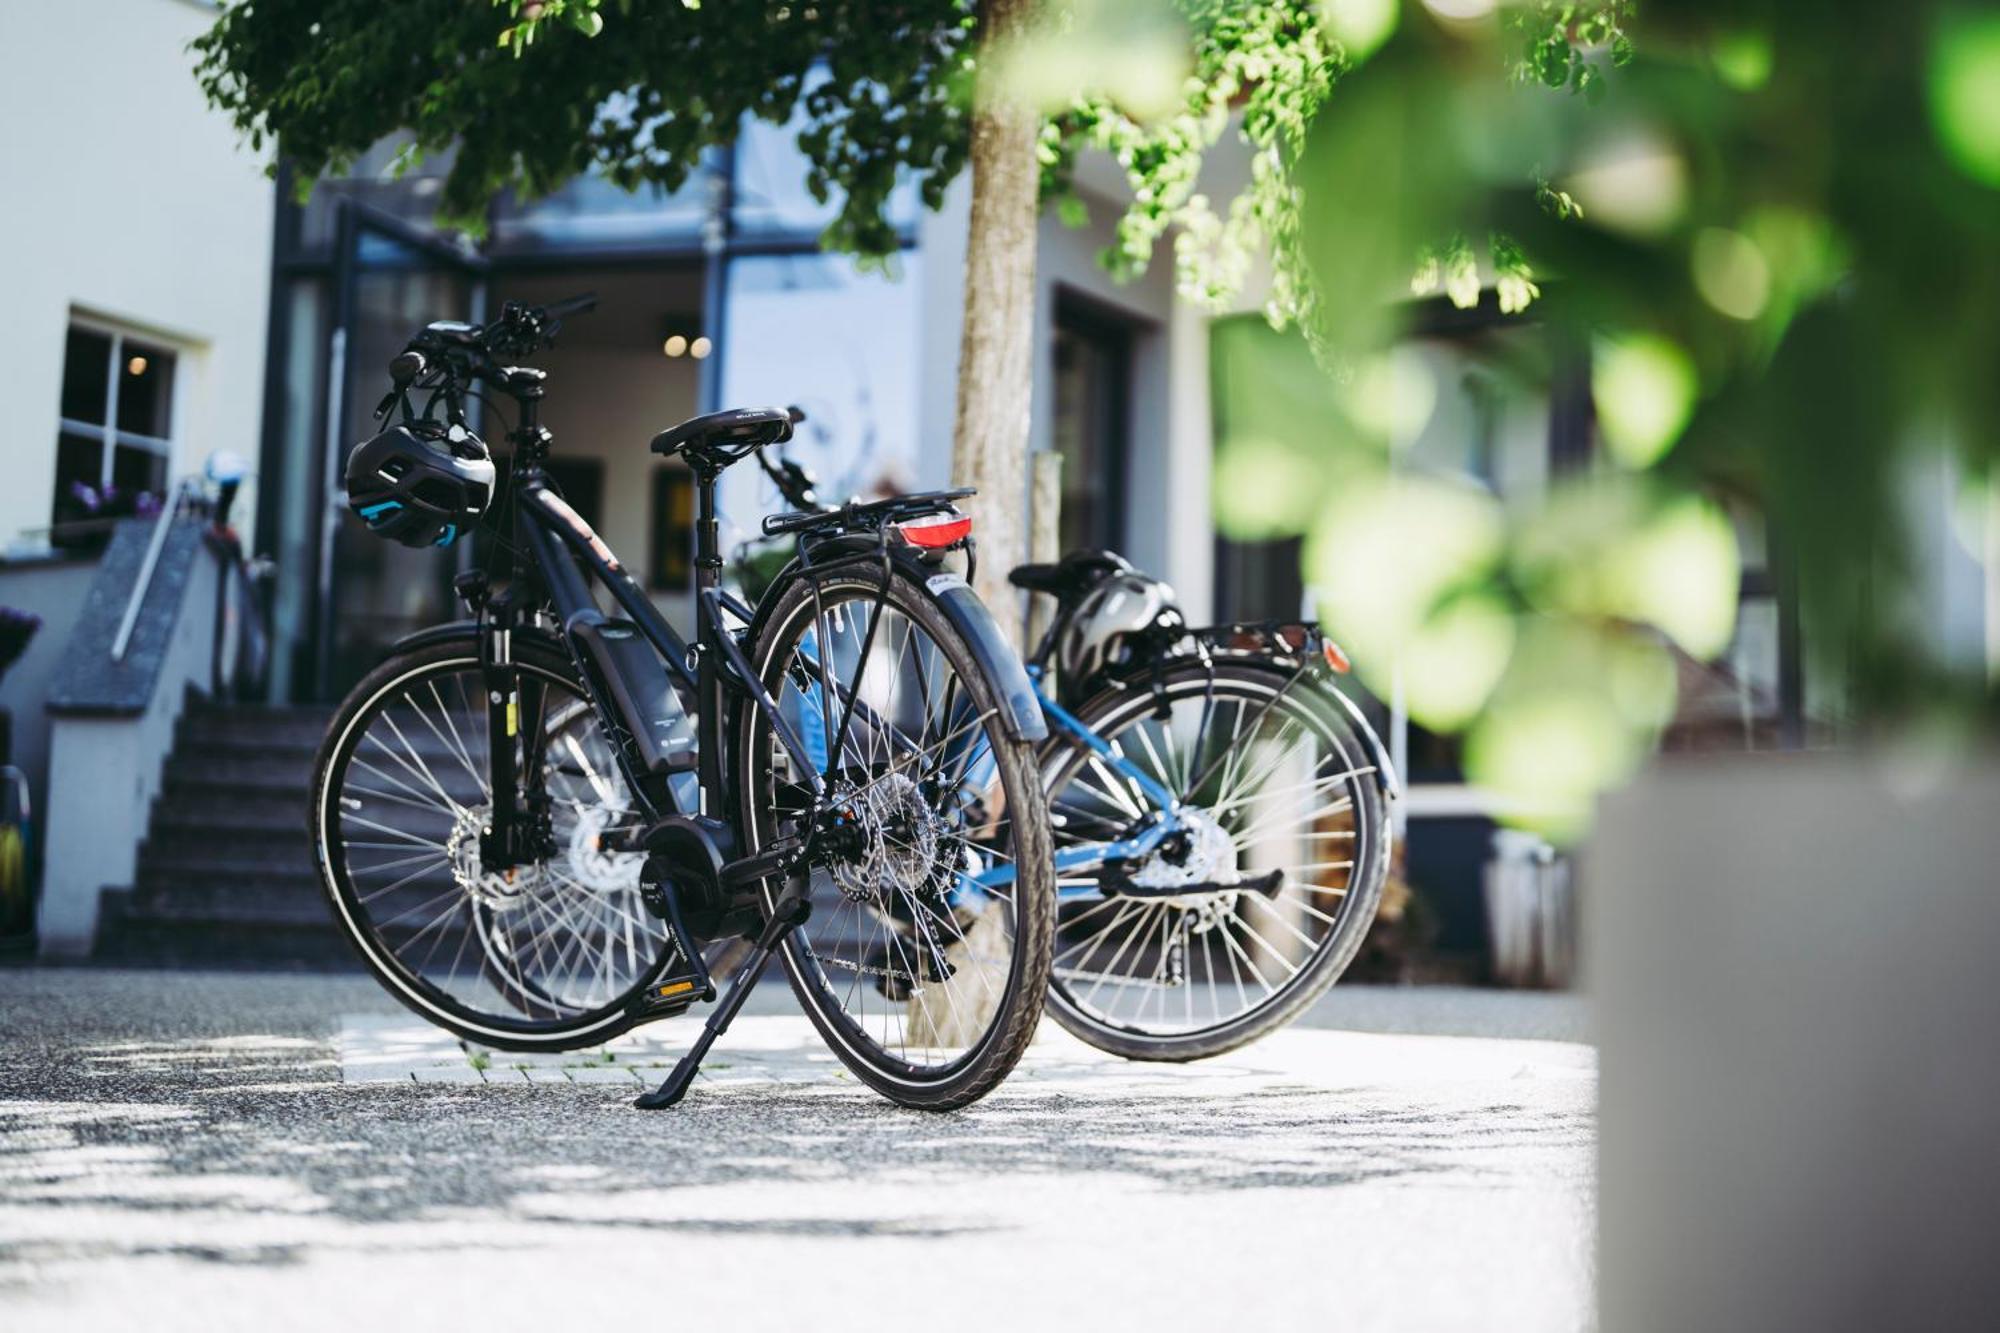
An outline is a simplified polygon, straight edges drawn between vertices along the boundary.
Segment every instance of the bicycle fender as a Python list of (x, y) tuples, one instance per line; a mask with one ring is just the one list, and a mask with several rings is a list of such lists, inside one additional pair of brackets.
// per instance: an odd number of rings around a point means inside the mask
[[(385, 657), (438, 644), (463, 641), (476, 643), (481, 629), (480, 622), (473, 620), (461, 619), (435, 625), (408, 635), (394, 642), (384, 655)], [(517, 626), (514, 632), (520, 638), (532, 638), (568, 657), (567, 646), (552, 634), (538, 628)]]
[(1399, 801), (1402, 796), (1401, 779), (1394, 767), (1386, 747), (1357, 705), (1342, 691), (1330, 682), (1326, 682), (1323, 689), (1339, 702), (1349, 721), (1373, 754), (1378, 784), (1385, 798), (1391, 802)]
[[(1302, 671), (1312, 671), (1315, 691), (1336, 700), (1344, 719), (1360, 737), (1372, 760), (1377, 784), (1385, 799), (1394, 802), (1402, 798), (1402, 784), (1386, 746), (1355, 702), (1327, 674), (1302, 665), (1283, 664), (1269, 661), (1251, 662), (1237, 657), (1237, 664), (1251, 666), (1275, 676), (1290, 677)], [(1151, 667), (1147, 665), (1133, 669), (1113, 678), (1120, 689), (1139, 689)]]
[(933, 602), (964, 638), (978, 664), (1000, 695), (1003, 722), (1009, 735), (1018, 740), (1041, 743), (1050, 735), (1042, 710), (1019, 654), (1005, 637), (989, 609), (961, 576), (907, 558), (898, 562), (926, 591)]

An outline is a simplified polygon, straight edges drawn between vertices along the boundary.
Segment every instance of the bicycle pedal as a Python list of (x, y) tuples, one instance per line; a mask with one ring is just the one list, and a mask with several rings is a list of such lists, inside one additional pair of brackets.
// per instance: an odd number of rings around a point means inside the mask
[(715, 986), (704, 978), (682, 976), (663, 980), (650, 986), (633, 1000), (627, 1012), (637, 1021), (645, 1022), (677, 1016), (699, 1002), (712, 1002), (716, 995)]

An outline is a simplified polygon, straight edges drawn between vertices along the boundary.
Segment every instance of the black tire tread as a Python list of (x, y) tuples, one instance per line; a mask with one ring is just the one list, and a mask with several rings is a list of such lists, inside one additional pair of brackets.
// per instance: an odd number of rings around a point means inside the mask
[[(1357, 784), (1369, 811), (1357, 810), (1356, 829), (1371, 828), (1375, 835), (1370, 863), (1348, 888), (1355, 904), (1328, 948), (1323, 948), (1311, 959), (1312, 975), (1265, 1006), (1258, 1007), (1218, 1031), (1140, 1040), (1094, 1021), (1053, 998), (1047, 1010), (1063, 1029), (1095, 1048), (1135, 1061), (1185, 1063), (1234, 1051), (1292, 1023), (1330, 989), (1351, 964), (1377, 914), (1389, 864), (1392, 836), (1388, 803), (1373, 784)], [(1142, 692), (1150, 695), (1154, 677), (1149, 672), (1138, 681), (1112, 684), (1083, 704), (1075, 715), (1087, 725)], [(1288, 679), (1294, 670), (1277, 665), (1223, 660), (1214, 664), (1216, 677), (1252, 680), (1267, 686)], [(1210, 667), (1192, 658), (1186, 666), (1168, 668), (1161, 682), (1170, 688), (1176, 676), (1207, 675)], [(1330, 719), (1343, 730), (1352, 731), (1346, 722), (1329, 703)], [(1051, 770), (1045, 751), (1044, 774), (1062, 771), (1059, 763)]]
[[(997, 765), (1006, 770), (1006, 789), (1030, 796), (1013, 812), (1018, 867), (1025, 868), (1017, 882), (1017, 930), (1023, 938), (1022, 971), (1009, 1009), (975, 1061), (960, 1073), (934, 1087), (891, 1082), (864, 1060), (852, 1058), (802, 981), (788, 949), (783, 951), (787, 976), (803, 1009), (831, 1050), (856, 1077), (899, 1106), (926, 1111), (953, 1111), (977, 1101), (997, 1087), (1016, 1066), (1035, 1035), (1046, 997), (1054, 934), (1054, 885), (1052, 839), (1031, 743), (1004, 739), (992, 746)], [(899, 572), (894, 572), (894, 604), (944, 647), (962, 681), (987, 695), (981, 705), (997, 704), (997, 692), (975, 669), (976, 659), (958, 632), (929, 599), (927, 591)], [(801, 580), (772, 601), (750, 654), (753, 665), (768, 676), (776, 633), (811, 590)], [(748, 770), (756, 728), (754, 715), (744, 714), (737, 728), (740, 773)], [(745, 831), (753, 827), (749, 784), (742, 784)], [(1040, 888), (1028, 885), (1025, 867), (1043, 867)]]

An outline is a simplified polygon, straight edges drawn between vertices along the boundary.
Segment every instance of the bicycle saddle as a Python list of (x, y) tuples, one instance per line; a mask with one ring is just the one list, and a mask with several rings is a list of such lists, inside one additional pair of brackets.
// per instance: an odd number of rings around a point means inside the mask
[(651, 442), (651, 452), (664, 455), (681, 454), (694, 462), (703, 462), (722, 468), (764, 447), (790, 439), (794, 425), (789, 409), (781, 407), (728, 409), (694, 417), (656, 435)]
[(1131, 564), (1114, 552), (1102, 550), (1072, 551), (1055, 564), (1022, 564), (1011, 570), (1008, 576), (1011, 585), (1031, 591), (1055, 595), (1061, 602), (1076, 599), (1110, 574), (1133, 571)]

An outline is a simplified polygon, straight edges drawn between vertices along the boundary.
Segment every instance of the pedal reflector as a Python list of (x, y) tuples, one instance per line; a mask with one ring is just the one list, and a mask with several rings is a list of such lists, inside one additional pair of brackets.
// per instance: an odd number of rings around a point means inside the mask
[(669, 999), (692, 992), (697, 988), (693, 980), (680, 980), (663, 984), (654, 988), (654, 997), (660, 999)]

